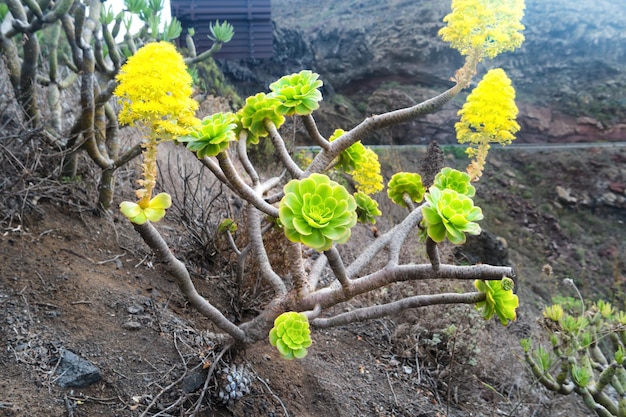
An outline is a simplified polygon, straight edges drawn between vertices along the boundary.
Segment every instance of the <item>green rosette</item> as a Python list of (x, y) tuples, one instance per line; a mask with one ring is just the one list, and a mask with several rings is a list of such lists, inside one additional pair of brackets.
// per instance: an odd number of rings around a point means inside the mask
[(356, 201), (343, 186), (329, 179), (326, 175), (315, 173), (303, 180), (292, 180), (284, 186), (284, 195), (279, 205), (279, 218), (288, 239), (292, 241), (304, 244), (319, 251), (324, 251), (330, 249), (334, 243), (345, 243), (351, 235), (351, 228), (357, 223)]
[(475, 187), (471, 183), (469, 174), (449, 167), (445, 167), (435, 177), (433, 185), (441, 190), (448, 189), (456, 191), (469, 197), (474, 197), (475, 193)]
[(428, 204), (422, 207), (423, 221), (428, 236), (435, 242), (441, 242), (447, 237), (454, 244), (463, 244), (466, 240), (466, 233), (477, 235), (481, 233), (481, 227), (475, 222), (483, 218), (482, 210), (478, 207), (474, 206), (473, 200), (465, 195), (449, 189), (441, 190), (433, 185), (425, 196)]
[(516, 309), (519, 305), (519, 299), (513, 292), (512, 285), (513, 279), (505, 277), (501, 280), (492, 280), (488, 281), (482, 280), (475, 280), (474, 285), (478, 291), (485, 293), (486, 297), (485, 301), (477, 302), (476, 308), (481, 309), (483, 318), (488, 321), (495, 313), (499, 319), (502, 325), (506, 325), (511, 321), (516, 320)]
[(361, 191), (360, 191), (353, 194), (357, 205), (357, 210), (356, 208), (358, 222), (363, 223), (367, 223), (376, 224), (376, 217), (382, 214), (378, 207), (378, 203), (368, 195)]
[(394, 203), (406, 208), (407, 206), (403, 198), (404, 194), (408, 195), (411, 201), (418, 203), (424, 198), (425, 189), (420, 175), (416, 173), (401, 172), (393, 175), (388, 185), (387, 193), (389, 197)]
[(300, 72), (285, 76), (276, 81), (269, 86), (272, 91), (269, 95), (281, 101), (277, 108), (278, 112), (286, 116), (298, 115), (302, 116), (311, 114), (315, 110), (319, 108), (319, 102), (323, 99), (319, 89), (323, 84), (322, 80), (318, 80), (319, 75), (309, 70), (304, 70)]
[(199, 159), (208, 156), (215, 156), (227, 149), (230, 142), (236, 140), (236, 116), (231, 113), (216, 113), (203, 119), (200, 125), (196, 127), (187, 135), (176, 138), (180, 142), (186, 142), (189, 150), (196, 153)]
[(296, 358), (300, 359), (305, 357), (307, 353), (307, 348), (312, 345), (308, 320), (304, 314), (296, 312), (286, 312), (277, 317), (274, 322), (274, 327), (270, 330), (269, 339), (271, 345), (277, 348), (283, 358), (289, 360)]

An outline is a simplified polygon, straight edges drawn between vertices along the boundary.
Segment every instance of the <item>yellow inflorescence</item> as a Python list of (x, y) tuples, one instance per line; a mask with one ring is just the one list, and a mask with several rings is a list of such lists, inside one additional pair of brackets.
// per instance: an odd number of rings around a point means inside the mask
[(503, 52), (511, 51), (520, 46), (524, 40), (524, 36), (519, 32), (525, 29), (521, 22), (525, 7), (524, 0), (452, 0), (452, 12), (443, 19), (448, 25), (441, 29), (439, 33), (443, 40), (448, 42), (463, 55), (477, 55), (481, 61), (484, 57), (492, 58)]
[(381, 169), (377, 154), (369, 148), (365, 148), (365, 155), (366, 159), (357, 166), (352, 173), (353, 178), (356, 184), (356, 189), (368, 195), (370, 195), (380, 191), (384, 188), (383, 182), (383, 178), (380, 173)]
[(510, 80), (502, 69), (491, 69), (467, 98), (466, 102), (458, 113), (462, 119), (455, 124), (458, 143), (469, 143), (473, 145), (467, 150), (468, 156), (477, 158), (467, 170), (473, 180), (479, 177), (489, 148), (489, 143), (499, 143), (503, 145), (510, 144), (515, 138), (515, 133), (519, 131), (520, 127), (515, 119), (518, 111), (515, 101), (515, 92)]
[(154, 42), (144, 46), (124, 64), (116, 78), (119, 84), (113, 94), (121, 99), (122, 108), (118, 117), (120, 124), (134, 125), (138, 121), (145, 123), (148, 128), (159, 134), (168, 134), (176, 136), (186, 134), (189, 128), (199, 122), (195, 117), (195, 112), (198, 107), (198, 103), (190, 97), (192, 90), (192, 79), (187, 70), (183, 58), (172, 44), (167, 42)]
[(483, 142), (493, 142), (505, 144), (510, 144), (515, 138), (514, 134), (519, 131), (520, 127), (515, 119), (518, 111), (515, 101), (515, 92), (510, 80), (501, 68), (490, 70), (467, 98), (466, 102), (458, 113), (461, 117), (461, 121), (455, 124), (458, 142), (465, 143), (479, 144)]

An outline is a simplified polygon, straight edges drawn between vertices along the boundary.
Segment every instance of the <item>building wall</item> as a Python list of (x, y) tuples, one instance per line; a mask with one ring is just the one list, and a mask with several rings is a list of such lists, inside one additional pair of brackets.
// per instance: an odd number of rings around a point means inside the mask
[(225, 20), (233, 25), (235, 33), (231, 41), (223, 45), (221, 50), (214, 57), (225, 59), (254, 58), (270, 58), (273, 54), (273, 42), (270, 0), (170, 0), (172, 17), (174, 16), (182, 23), (184, 35), (189, 27), (193, 27), (195, 31), (194, 39), (198, 53), (204, 52), (210, 48), (213, 42), (208, 37), (210, 33), (209, 25), (219, 20), (221, 22)]

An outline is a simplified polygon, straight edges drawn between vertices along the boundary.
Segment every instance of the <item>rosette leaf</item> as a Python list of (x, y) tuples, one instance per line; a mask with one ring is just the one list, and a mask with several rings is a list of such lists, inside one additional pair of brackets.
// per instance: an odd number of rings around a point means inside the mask
[(196, 126), (188, 135), (176, 138), (180, 142), (186, 142), (189, 150), (197, 153), (198, 158), (202, 158), (206, 156), (215, 156), (228, 148), (230, 142), (236, 140), (235, 130), (237, 126), (235, 122), (235, 115), (231, 113), (216, 113), (203, 119), (200, 125)]
[(169, 194), (165, 193), (161, 193), (149, 200), (148, 204), (144, 207), (137, 203), (125, 201), (120, 204), (120, 211), (132, 222), (140, 225), (149, 220), (152, 222), (157, 222), (163, 218), (167, 208), (171, 207), (171, 198)]
[(407, 206), (403, 198), (404, 194), (408, 195), (411, 201), (418, 203), (424, 198), (425, 191), (420, 174), (415, 173), (401, 172), (393, 175), (388, 185), (387, 193), (389, 197), (394, 203), (406, 208)]
[[(516, 309), (519, 305), (518, 297), (513, 292), (512, 288), (505, 290), (508, 286), (508, 281), (503, 285), (502, 280), (493, 280), (487, 281), (481, 280), (477, 280), (473, 283), (478, 291), (485, 293), (486, 299), (476, 304), (476, 308), (482, 309), (482, 315), (485, 320), (489, 320), (495, 313), (498, 317), (502, 325), (506, 325), (511, 321), (516, 319)], [(503, 280), (513, 280), (504, 276)]]
[(290, 75), (284, 76), (270, 85), (272, 91), (271, 95), (279, 100), (280, 103), (277, 109), (279, 113), (287, 116), (298, 115), (309, 115), (315, 110), (319, 108), (319, 101), (323, 100), (319, 89), (323, 84), (322, 80), (318, 80), (319, 75), (309, 70), (305, 70)]
[(473, 200), (465, 195), (457, 193), (457, 191), (448, 189), (442, 190), (432, 185), (425, 197), (429, 205), (422, 207), (423, 220), (428, 236), (436, 242), (442, 242), (446, 237), (454, 244), (461, 244), (465, 243), (466, 239), (465, 233), (476, 235), (480, 234), (481, 228), (475, 221), (483, 219), (482, 210), (478, 207), (474, 206)]
[(274, 322), (274, 327), (270, 330), (269, 337), (270, 343), (277, 348), (283, 358), (290, 360), (296, 358), (304, 358), (307, 353), (307, 348), (312, 344), (308, 320), (304, 314), (295, 312), (286, 312), (277, 317)]
[(350, 238), (351, 228), (357, 223), (356, 201), (343, 186), (329, 179), (326, 175), (315, 173), (303, 180), (292, 180), (284, 186), (284, 195), (279, 205), (279, 218), (284, 228), (285, 233), (288, 239), (294, 242), (302, 243), (319, 251), (331, 249), (333, 242), (344, 243)]
[(456, 191), (469, 197), (473, 197), (475, 194), (475, 187), (471, 185), (471, 180), (469, 174), (457, 170), (449, 167), (445, 167), (435, 177), (433, 185), (441, 190), (448, 189)]
[(266, 129), (264, 124), (266, 119), (272, 122), (278, 128), (284, 123), (285, 119), (276, 109), (280, 104), (279, 100), (264, 93), (259, 93), (254, 96), (251, 96), (246, 99), (246, 103), (242, 109), (237, 113), (239, 117), (242, 127), (247, 130), (253, 137), (252, 142), (258, 142), (258, 138), (267, 136), (269, 134)]
[(368, 223), (375, 224), (376, 222), (375, 216), (381, 216), (382, 212), (379, 210), (377, 201), (373, 200), (370, 196), (362, 192), (355, 192), (354, 196), (357, 206), (356, 210), (357, 214), (357, 218), (358, 222), (363, 223)]
[[(359, 140), (342, 152), (337, 167), (345, 173), (351, 173), (361, 165), (367, 162), (366, 148)], [(332, 136), (328, 139), (331, 142), (343, 135), (345, 131), (341, 129), (336, 129)]]

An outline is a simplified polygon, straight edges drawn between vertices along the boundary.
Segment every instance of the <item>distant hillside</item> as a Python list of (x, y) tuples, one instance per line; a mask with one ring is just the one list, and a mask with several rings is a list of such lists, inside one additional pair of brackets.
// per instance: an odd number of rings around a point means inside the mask
[[(284, 74), (308, 68), (320, 73), (325, 85), (326, 114), (319, 116), (322, 123), (328, 122), (330, 131), (338, 123), (353, 123), (367, 115), (412, 104), (446, 88), (455, 70), (462, 65), (462, 58), (436, 35), (450, 9), (450, 2), (438, 0), (363, 0), (335, 1), (273, 0), (272, 10), (275, 27), (275, 55), (273, 59), (222, 63), (222, 67), (245, 94), (266, 90), (269, 83)], [(529, 0), (524, 21), (526, 41), (521, 49), (481, 65), (479, 76), (489, 68), (499, 66), (506, 70), (516, 86), (522, 131), (519, 136), (519, 142), (571, 142), (595, 140), (626, 141), (626, 8), (618, 2), (599, 0), (592, 2), (573, 2), (566, 0)], [(372, 140), (387, 143), (419, 143), (433, 138), (447, 144), (455, 140), (451, 124), (462, 101), (457, 100), (440, 114), (424, 121), (380, 135)]]

